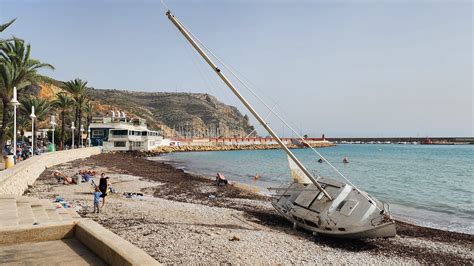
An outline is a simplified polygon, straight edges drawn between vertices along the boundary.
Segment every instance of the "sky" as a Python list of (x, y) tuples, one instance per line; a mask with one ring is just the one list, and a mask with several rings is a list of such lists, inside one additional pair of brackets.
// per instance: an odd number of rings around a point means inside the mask
[[(374, 1), (338, 0), (331, 1), (273, 0), (236, 1), (224, 0), (167, 0), (166, 4), (181, 22), (242, 79), (299, 133), (315, 136), (323, 134), (330, 137), (473, 136), (474, 127), (473, 122), (473, 7), (471, 1), (389, 0)], [(226, 103), (237, 106), (242, 113), (249, 114), (190, 46), (165, 16), (165, 9), (159, 0), (0, 0), (0, 23), (17, 17), (16, 22), (2, 34), (1, 38), (16, 36), (32, 44), (32, 57), (56, 66), (56, 70), (40, 72), (59, 80), (86, 79), (93, 88), (144, 91), (177, 91), (210, 93)], [(245, 88), (239, 84), (238, 88), (277, 132), (286, 136), (294, 135)], [(262, 136), (267, 134), (259, 127), (258, 131)], [(231, 74), (220, 65), (226, 75)]]

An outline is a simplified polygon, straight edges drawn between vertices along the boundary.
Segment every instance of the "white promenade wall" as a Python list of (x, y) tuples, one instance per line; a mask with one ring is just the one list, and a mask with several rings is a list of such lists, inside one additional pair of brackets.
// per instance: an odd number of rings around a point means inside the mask
[(83, 148), (70, 150), (46, 153), (33, 157), (19, 163), (13, 167), (0, 172), (0, 195), (14, 195), (21, 196), (28, 187), (28, 185), (32, 185), (46, 168), (78, 159), (86, 158), (93, 155), (101, 153), (101, 149), (98, 147), (92, 147), (88, 148)]

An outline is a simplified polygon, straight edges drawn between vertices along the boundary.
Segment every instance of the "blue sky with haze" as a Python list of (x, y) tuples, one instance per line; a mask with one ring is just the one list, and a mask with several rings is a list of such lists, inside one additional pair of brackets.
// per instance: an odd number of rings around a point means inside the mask
[[(473, 71), (472, 36), (473, 26), (471, 1), (300, 1), (210, 1), (169, 1), (166, 2), (173, 12), (194, 34), (253, 84), (264, 98), (290, 121), (297, 130), (312, 135), (345, 136), (473, 136)], [(137, 1), (0, 0), (0, 21), (19, 18), (1, 37), (15, 35), (32, 43), (32, 56), (54, 65), (57, 70), (42, 72), (58, 80), (68, 80), (78, 77), (88, 80), (92, 87), (148, 91), (176, 91), (207, 92), (247, 113), (177, 32), (165, 16), (161, 1)], [(243, 88), (242, 90), (265, 118), (268, 113)], [(270, 123), (280, 134), (283, 130), (282, 125), (272, 116), (268, 116)]]

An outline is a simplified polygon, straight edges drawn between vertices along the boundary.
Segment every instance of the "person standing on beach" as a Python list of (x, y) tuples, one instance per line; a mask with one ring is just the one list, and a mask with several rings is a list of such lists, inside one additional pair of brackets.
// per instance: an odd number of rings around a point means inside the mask
[(104, 173), (101, 173), (101, 176), (99, 180), (99, 185), (98, 187), (101, 193), (102, 193), (100, 197), (102, 197), (103, 198), (102, 203), (102, 207), (104, 207), (105, 201), (105, 199), (108, 193), (109, 185), (108, 178), (107, 176), (106, 178)]
[(95, 187), (95, 190), (93, 194), (94, 196), (94, 206), (93, 204), (94, 208), (93, 213), (96, 213), (96, 210), (98, 214), (99, 212), (99, 205), (101, 194), (99, 187)]

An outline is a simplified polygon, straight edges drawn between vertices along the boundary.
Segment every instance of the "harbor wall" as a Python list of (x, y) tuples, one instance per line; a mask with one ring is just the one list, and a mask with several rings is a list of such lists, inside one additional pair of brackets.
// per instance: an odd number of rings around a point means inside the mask
[(22, 195), (29, 185), (32, 185), (44, 170), (50, 167), (78, 159), (86, 158), (93, 155), (101, 153), (101, 149), (98, 147), (92, 147), (88, 148), (83, 148), (70, 150), (46, 153), (32, 157), (17, 164), (13, 167), (0, 172), (0, 195), (15, 195), (19, 196)]
[[(143, 152), (145, 156), (155, 156), (160, 153), (179, 152), (185, 152), (208, 151), (221, 151), (244, 150), (255, 150), (278, 149), (282, 148), (277, 144), (262, 144), (240, 145), (215, 145), (192, 145), (170, 146), (162, 146), (158, 148), (151, 151), (147, 151)], [(318, 148), (335, 146), (335, 144), (328, 142), (311, 143), (310, 145), (313, 147)], [(293, 144), (289, 144), (288, 148), (292, 149), (303, 148)]]

